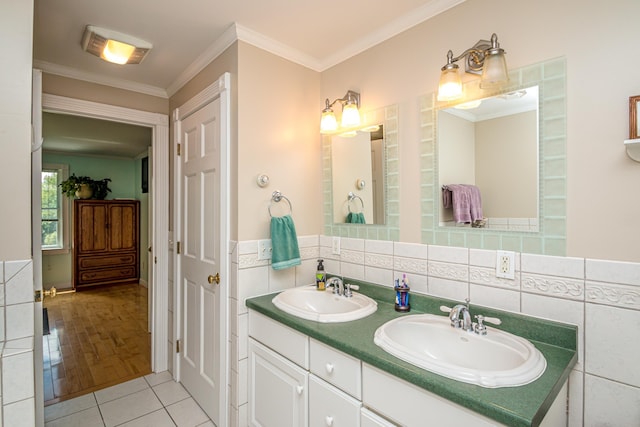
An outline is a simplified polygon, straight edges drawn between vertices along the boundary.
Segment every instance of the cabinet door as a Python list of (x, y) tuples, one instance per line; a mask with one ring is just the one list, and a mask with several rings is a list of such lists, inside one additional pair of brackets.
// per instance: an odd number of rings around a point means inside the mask
[(102, 203), (96, 203), (76, 201), (75, 208), (75, 228), (74, 232), (75, 246), (77, 253), (82, 254), (87, 254), (97, 252), (103, 252), (108, 250), (108, 229), (106, 226), (108, 219), (108, 215), (107, 206)]
[(250, 338), (249, 345), (249, 425), (259, 427), (306, 427), (308, 423), (308, 372)]
[(108, 230), (110, 247), (111, 251), (118, 251), (133, 250), (137, 249), (137, 226), (138, 222), (137, 217), (137, 205), (133, 203), (118, 203), (109, 205), (108, 220), (107, 226)]

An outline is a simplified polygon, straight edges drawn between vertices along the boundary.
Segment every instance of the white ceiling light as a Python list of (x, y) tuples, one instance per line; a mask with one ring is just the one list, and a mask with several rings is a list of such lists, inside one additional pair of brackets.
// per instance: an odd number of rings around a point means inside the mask
[(97, 56), (106, 61), (118, 64), (140, 64), (153, 46), (148, 42), (126, 34), (104, 28), (88, 25), (85, 29), (82, 42), (83, 50)]

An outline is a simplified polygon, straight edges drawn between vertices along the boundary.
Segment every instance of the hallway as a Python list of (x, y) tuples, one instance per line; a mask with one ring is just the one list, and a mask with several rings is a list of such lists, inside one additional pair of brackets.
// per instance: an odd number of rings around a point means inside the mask
[(66, 293), (45, 299), (43, 306), (47, 308), (50, 334), (43, 336), (44, 402), (48, 405), (73, 398), (140, 377), (151, 373), (150, 335), (147, 325), (147, 288), (135, 283), (115, 286), (94, 288), (74, 293)]

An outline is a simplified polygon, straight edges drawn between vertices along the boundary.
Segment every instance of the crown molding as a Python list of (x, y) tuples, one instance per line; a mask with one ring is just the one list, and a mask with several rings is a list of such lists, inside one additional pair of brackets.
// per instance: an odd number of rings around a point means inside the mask
[(466, 1), (467, 0), (432, 0), (412, 12), (392, 21), (376, 30), (365, 37), (337, 51), (322, 61), (317, 70), (323, 71), (340, 63), (411, 28), (440, 14), (451, 8)]
[(236, 28), (236, 24), (232, 24), (218, 39), (182, 72), (177, 79), (172, 82), (166, 90), (169, 97), (173, 95), (222, 53), (238, 39)]
[(64, 66), (44, 61), (34, 60), (33, 67), (41, 70), (46, 73), (88, 82), (103, 85), (109, 86), (132, 91), (163, 98), (168, 98), (167, 91), (162, 88), (121, 79), (110, 78), (100, 74), (84, 72), (77, 69)]
[(277, 41), (263, 35), (255, 31), (237, 24), (234, 25), (236, 29), (238, 39), (283, 58), (299, 64), (316, 71), (322, 72), (321, 63), (318, 59)]

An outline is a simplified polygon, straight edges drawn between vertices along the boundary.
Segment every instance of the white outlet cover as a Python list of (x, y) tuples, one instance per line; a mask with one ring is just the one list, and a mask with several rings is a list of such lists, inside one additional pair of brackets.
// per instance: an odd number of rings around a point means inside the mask
[(270, 239), (266, 239), (264, 240), (260, 240), (258, 243), (258, 252), (257, 256), (258, 260), (267, 260), (271, 259), (272, 253), (272, 244)]
[(332, 254), (336, 255), (340, 255), (340, 238), (339, 236), (335, 236), (333, 237), (332, 246)]
[(496, 277), (501, 278), (511, 279), (515, 279), (515, 252), (511, 251), (496, 251)]

